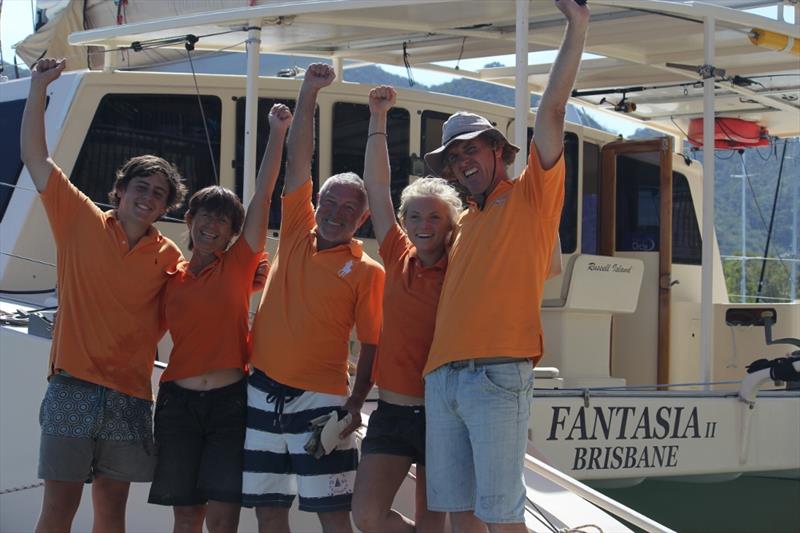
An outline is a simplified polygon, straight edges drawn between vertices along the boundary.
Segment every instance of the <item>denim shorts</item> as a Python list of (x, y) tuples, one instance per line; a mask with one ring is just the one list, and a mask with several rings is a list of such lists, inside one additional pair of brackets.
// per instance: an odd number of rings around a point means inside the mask
[(370, 416), (366, 436), (362, 442), (361, 451), (362, 455), (373, 454), (384, 454), (408, 457), (419, 466), (425, 466), (425, 409), (421, 406), (402, 406), (379, 400), (377, 409)]
[(98, 475), (121, 481), (145, 482), (151, 480), (156, 459), (152, 433), (152, 402), (61, 373), (51, 377), (40, 410), (41, 432), (38, 475), (40, 479), (66, 481), (90, 481)]
[(241, 504), (242, 470), (246, 409), (246, 378), (241, 381), (215, 389), (204, 391), (189, 390), (168, 381), (160, 385), (156, 406), (155, 421), (155, 438), (158, 455), (158, 460), (148, 499), (149, 503), (178, 506), (204, 504), (209, 500)]
[(431, 511), (448, 512), (474, 511), (475, 516), (487, 523), (523, 523), (526, 497), (523, 473), (533, 387), (533, 370), (530, 360), (514, 362), (480, 365), (453, 363), (439, 367), (425, 377), (427, 484), (428, 507)]

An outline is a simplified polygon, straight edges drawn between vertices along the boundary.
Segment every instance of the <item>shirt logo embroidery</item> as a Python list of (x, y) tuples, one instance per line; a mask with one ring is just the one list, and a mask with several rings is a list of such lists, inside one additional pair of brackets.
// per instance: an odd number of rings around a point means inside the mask
[(501, 197), (494, 200), (493, 203), (495, 205), (502, 205), (506, 203), (508, 199), (508, 195)]
[(353, 264), (353, 260), (348, 260), (344, 265), (338, 272), (338, 276), (340, 277), (344, 277), (351, 273)]

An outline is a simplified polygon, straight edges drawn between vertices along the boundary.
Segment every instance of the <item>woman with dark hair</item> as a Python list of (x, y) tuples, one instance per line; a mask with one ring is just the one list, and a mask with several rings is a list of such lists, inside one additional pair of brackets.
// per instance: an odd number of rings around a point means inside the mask
[[(209, 532), (237, 531), (240, 511), (246, 404), (246, 370), (249, 353), (249, 307), (255, 275), (263, 256), (270, 202), (279, 170), (285, 135), (293, 117), (285, 105), (275, 104), (269, 114), (270, 136), (258, 175), (256, 189), (245, 216), (244, 208), (235, 193), (221, 186), (206, 187), (192, 195), (185, 218), (189, 231), (190, 259), (179, 264), (163, 295), (163, 316), (174, 343), (168, 366), (161, 378), (155, 416), (155, 438), (159, 457), (149, 497), (150, 503), (174, 506), (175, 532), (202, 532), (204, 517)], [(242, 236), (231, 243), (241, 231)]]

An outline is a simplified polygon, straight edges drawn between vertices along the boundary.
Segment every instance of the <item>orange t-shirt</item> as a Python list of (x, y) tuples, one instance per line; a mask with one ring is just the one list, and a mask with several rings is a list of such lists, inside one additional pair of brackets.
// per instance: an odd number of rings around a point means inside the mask
[(385, 236), (380, 248), (386, 271), (386, 280), (383, 303), (383, 327), (374, 365), (374, 378), (379, 388), (405, 395), (419, 397), (425, 396), (422, 374), (433, 337), (437, 307), (447, 265), (447, 255), (434, 265), (425, 268), (417, 257), (415, 247), (396, 223)]
[(201, 375), (211, 371), (233, 368), (246, 369), (249, 355), (249, 309), (254, 275), (260, 261), (264, 257), (263, 250), (253, 251), (244, 237), (239, 237), (227, 252), (218, 254), (218, 259), (204, 269), (196, 276), (189, 271), (189, 261), (183, 261), (178, 265), (177, 272), (166, 285), (163, 297), (163, 310), (165, 319), (173, 340), (173, 347), (167, 369), (162, 375), (161, 382), (183, 379)]
[(159, 294), (181, 256), (177, 246), (152, 226), (131, 251), (128, 246), (126, 234), (113, 211), (103, 212), (85, 195), (72, 185), (60, 169), (56, 169), (51, 174), (46, 188), (41, 195), (57, 246), (57, 279), (59, 305), (51, 349), (49, 376), (61, 369), (75, 377), (140, 398), (152, 400), (151, 378), (157, 343), (163, 332), (159, 324)]
[(352, 327), (356, 326), (359, 341), (363, 344), (378, 344), (381, 324), (381, 304), (384, 280), (383, 267), (363, 252), (361, 242), (356, 240), (322, 251), (317, 252), (314, 213), (311, 201), (312, 185), (310, 180), (284, 198), (279, 246), (253, 326), (253, 343), (252, 364), (280, 383), (306, 390), (346, 396), (348, 388), (347, 366), (349, 337)]
[(449, 256), (449, 263), (438, 310), (434, 337), (425, 371), (427, 373), (447, 363), (460, 360), (503, 356), (533, 358), (536, 362), (541, 358), (543, 341), (540, 311), (544, 284), (548, 272), (564, 199), (564, 185), (565, 169), (563, 156), (548, 170), (542, 169), (536, 155), (536, 150), (532, 148), (527, 167), (516, 181), (501, 181), (488, 197), (482, 210), (472, 203), (459, 222), (458, 233)]

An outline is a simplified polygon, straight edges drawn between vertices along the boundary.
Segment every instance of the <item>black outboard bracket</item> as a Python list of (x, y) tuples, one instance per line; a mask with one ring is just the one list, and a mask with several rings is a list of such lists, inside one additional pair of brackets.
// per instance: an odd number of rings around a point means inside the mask
[(752, 308), (738, 307), (736, 308), (729, 308), (726, 312), (726, 324), (730, 326), (763, 326), (765, 329), (765, 341), (767, 345), (778, 344), (789, 344), (800, 348), (800, 339), (792, 338), (788, 338), (772, 339), (772, 326), (777, 323), (777, 312), (775, 308)]

